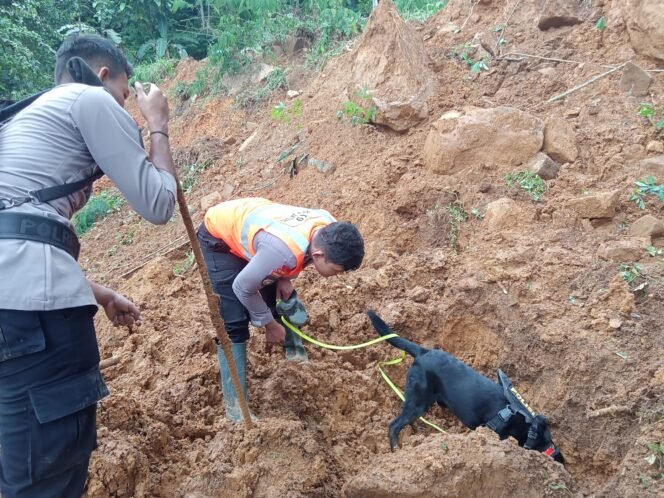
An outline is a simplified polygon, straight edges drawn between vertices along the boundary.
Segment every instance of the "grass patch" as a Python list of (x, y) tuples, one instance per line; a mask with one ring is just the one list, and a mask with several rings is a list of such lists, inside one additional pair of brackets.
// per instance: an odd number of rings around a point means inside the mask
[(100, 220), (112, 213), (117, 212), (124, 203), (124, 199), (120, 195), (115, 189), (111, 189), (92, 196), (81, 210), (75, 214), (71, 221), (78, 236), (81, 236), (89, 231)]
[(350, 100), (344, 103), (341, 111), (337, 111), (337, 118), (341, 119), (344, 115), (348, 118), (353, 126), (367, 124), (371, 122), (375, 119), (377, 109), (375, 105), (372, 104), (372, 96), (366, 85), (362, 88), (355, 89), (354, 95), (361, 103), (359, 104), (354, 101)]
[(286, 70), (279, 68), (277, 68), (269, 74), (264, 85), (257, 89), (245, 92), (238, 96), (236, 100), (239, 107), (246, 108), (254, 106), (270, 98), (273, 92), (279, 89), (288, 90), (288, 85), (286, 79)]
[(207, 159), (206, 161), (194, 163), (186, 167), (181, 177), (181, 183), (182, 189), (184, 193), (190, 193), (194, 186), (196, 185), (201, 174), (204, 171), (213, 163), (213, 159)]

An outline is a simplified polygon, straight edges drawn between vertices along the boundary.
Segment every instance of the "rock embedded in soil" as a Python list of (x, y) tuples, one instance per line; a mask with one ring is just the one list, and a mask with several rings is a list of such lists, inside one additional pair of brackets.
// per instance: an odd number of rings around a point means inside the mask
[(486, 109), (469, 107), (461, 111), (451, 111), (446, 113), (432, 125), (424, 146), (424, 159), (426, 167), (435, 173), (450, 175), (479, 164), (494, 166), (513, 167), (523, 163), (534, 156), (542, 148), (544, 132), (544, 124), (536, 117), (511, 107), (501, 107)]
[(539, 29), (544, 30), (576, 25), (582, 23), (584, 12), (578, 0), (548, 0), (541, 3), (542, 6), (537, 25)]
[(654, 238), (664, 236), (664, 222), (651, 215), (645, 215), (633, 223), (629, 228), (628, 235), (635, 237), (645, 237)]
[(215, 191), (201, 198), (200, 203), (201, 211), (205, 213), (207, 210), (223, 201), (222, 195), (217, 191)]
[(648, 73), (632, 62), (628, 62), (623, 69), (623, 74), (620, 81), (620, 90), (629, 94), (635, 97), (642, 97), (648, 95), (648, 90), (652, 81), (652, 77)]
[(658, 184), (664, 182), (664, 155), (658, 155), (640, 161), (637, 166), (637, 174), (639, 179), (644, 179), (651, 175)]
[(659, 154), (664, 153), (664, 144), (660, 141), (653, 140), (649, 142), (648, 143), (646, 147), (646, 152), (653, 153), (657, 153)]
[[(353, 52), (349, 64), (350, 79), (347, 92), (357, 104), (368, 110), (372, 104), (377, 108), (374, 122), (397, 131), (405, 131), (428, 117), (429, 108), (427, 102), (433, 93), (436, 79), (429, 65), (428, 53), (420, 35), (409, 25), (404, 22), (391, 0), (383, 0), (372, 14), (357, 47)], [(358, 89), (362, 95), (366, 90), (368, 98), (356, 95)]]
[(640, 238), (627, 238), (629, 239), (606, 242), (600, 245), (597, 252), (599, 258), (619, 263), (637, 261), (646, 254), (644, 248), (650, 243), (650, 239)]
[(572, 209), (582, 218), (589, 219), (608, 218), (612, 218), (615, 214), (620, 195), (620, 189), (615, 191), (605, 192), (596, 194), (586, 195), (571, 200), (567, 202), (566, 207)]
[(636, 53), (654, 58), (664, 62), (664, 6), (661, 0), (628, 0), (628, 5), (624, 10), (627, 28), (629, 34), (631, 45)]
[(531, 161), (528, 166), (528, 169), (532, 172), (538, 175), (545, 180), (550, 180), (556, 178), (558, 174), (559, 168), (558, 164), (545, 153), (539, 152)]
[(513, 200), (509, 198), (500, 198), (488, 204), (486, 210), (484, 219), (484, 223), (494, 228), (503, 228), (515, 225), (518, 219), (522, 217), (523, 213), (518, 204)]
[(567, 121), (558, 117), (551, 117), (545, 121), (543, 151), (549, 155), (552, 159), (561, 163), (570, 162), (574, 162), (578, 155), (578, 149), (576, 143), (576, 136), (573, 130)]

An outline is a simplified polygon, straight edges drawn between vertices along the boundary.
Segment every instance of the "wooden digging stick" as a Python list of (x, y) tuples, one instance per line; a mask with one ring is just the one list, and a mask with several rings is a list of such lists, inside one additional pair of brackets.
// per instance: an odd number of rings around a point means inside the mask
[(245, 425), (247, 429), (253, 428), (248, 406), (240, 382), (235, 361), (231, 349), (231, 342), (225, 330), (224, 325), (219, 312), (219, 297), (213, 292), (204, 258), (196, 234), (186, 201), (179, 181), (176, 176), (177, 186), (177, 199), (182, 218), (188, 235), (205, 291), (206, 295), (211, 319), (228, 365), (231, 378), (240, 406)]

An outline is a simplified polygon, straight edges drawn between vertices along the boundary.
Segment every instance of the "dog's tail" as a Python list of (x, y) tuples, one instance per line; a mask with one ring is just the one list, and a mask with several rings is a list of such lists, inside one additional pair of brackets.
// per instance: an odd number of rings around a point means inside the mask
[[(400, 337), (388, 339), (387, 342), (393, 346), (404, 351), (414, 357), (416, 357), (426, 352), (426, 349), (410, 341)], [(380, 336), (385, 336), (394, 332), (389, 327), (375, 312), (370, 310), (368, 311), (368, 315), (374, 327)]]

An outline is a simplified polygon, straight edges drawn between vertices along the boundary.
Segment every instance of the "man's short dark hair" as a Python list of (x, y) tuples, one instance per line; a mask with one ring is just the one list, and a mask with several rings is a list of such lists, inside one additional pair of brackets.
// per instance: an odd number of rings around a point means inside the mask
[(335, 264), (342, 265), (345, 271), (354, 270), (360, 267), (364, 257), (364, 241), (357, 227), (353, 224), (349, 222), (335, 222), (326, 226), (320, 230), (316, 241), (323, 251), (327, 260)]
[(66, 64), (69, 59), (77, 55), (96, 70), (104, 66), (109, 68), (111, 77), (115, 77), (123, 71), (129, 79), (133, 71), (133, 68), (119, 48), (114, 45), (111, 40), (95, 34), (73, 34), (66, 38), (56, 53), (55, 82), (57, 84), (61, 83), (66, 72)]

